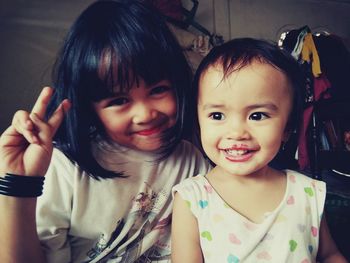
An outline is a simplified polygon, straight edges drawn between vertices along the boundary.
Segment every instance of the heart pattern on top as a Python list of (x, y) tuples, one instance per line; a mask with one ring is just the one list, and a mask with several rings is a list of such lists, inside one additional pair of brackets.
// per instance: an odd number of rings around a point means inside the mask
[(305, 193), (309, 195), (310, 197), (314, 196), (314, 192), (312, 188), (310, 187), (305, 187), (304, 189)]
[(230, 263), (239, 263), (240, 261), (238, 257), (234, 255), (230, 254), (227, 259), (227, 262)]
[(210, 232), (208, 231), (204, 231), (201, 233), (201, 237), (202, 237), (208, 240), (208, 241), (212, 241), (212, 236)]
[(208, 205), (208, 201), (204, 200), (200, 200), (199, 203), (200, 207), (203, 208), (207, 207)]

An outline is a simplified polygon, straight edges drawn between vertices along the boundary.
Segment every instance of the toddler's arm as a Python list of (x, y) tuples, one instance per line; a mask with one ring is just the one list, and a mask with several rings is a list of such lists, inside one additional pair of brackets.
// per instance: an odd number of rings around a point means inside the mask
[(320, 231), (319, 250), (318, 252), (317, 259), (319, 262), (328, 263), (349, 263), (339, 251), (334, 241), (331, 236), (324, 214), (321, 222)]
[(185, 201), (182, 199), (178, 193), (175, 193), (173, 210), (172, 221), (171, 239), (172, 249), (171, 247), (172, 261), (174, 263), (203, 263), (203, 258), (199, 238), (198, 227), (196, 218), (194, 217)]

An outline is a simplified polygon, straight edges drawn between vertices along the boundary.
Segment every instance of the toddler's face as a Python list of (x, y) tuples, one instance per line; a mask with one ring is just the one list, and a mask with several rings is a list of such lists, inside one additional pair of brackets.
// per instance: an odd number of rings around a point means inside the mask
[(227, 173), (240, 176), (256, 174), (267, 166), (277, 153), (283, 139), (287, 136), (285, 129), (292, 106), (292, 89), (285, 74), (268, 64), (258, 62), (254, 62), (237, 71), (235, 71), (223, 80), (223, 72), (221, 68), (213, 66), (202, 74), (199, 85), (198, 114), (202, 143), (204, 150), (210, 159)]
[(161, 133), (175, 124), (176, 120), (176, 99), (173, 90), (169, 81), (163, 80), (157, 83), (148, 86), (141, 78), (138, 86), (134, 85), (128, 93), (121, 93), (93, 104), (93, 106), (104, 127), (107, 134), (112, 140), (124, 146), (144, 151), (153, 151), (159, 149), (162, 144), (161, 137)]

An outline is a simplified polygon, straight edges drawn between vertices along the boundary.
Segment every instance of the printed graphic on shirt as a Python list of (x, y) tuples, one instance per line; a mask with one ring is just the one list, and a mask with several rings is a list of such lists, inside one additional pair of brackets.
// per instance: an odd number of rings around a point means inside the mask
[[(170, 259), (170, 214), (164, 215), (159, 215), (169, 198), (162, 192), (156, 193), (145, 183), (143, 189), (134, 198), (129, 213), (125, 219), (118, 221), (116, 229), (111, 235), (110, 241), (106, 242), (106, 238), (103, 234), (94, 247), (89, 251), (88, 256), (93, 259), (100, 255), (104, 254), (102, 262), (109, 260), (122, 263), (137, 262), (148, 262), (164, 260)], [(145, 247), (151, 247), (145, 252)], [(125, 232), (126, 234), (121, 240), (121, 237)], [(158, 217), (165, 216), (161, 218)]]
[[(87, 253), (88, 256), (91, 260), (97, 257), (106, 247), (110, 246), (115, 239), (119, 236), (125, 224), (124, 220), (122, 219), (120, 220), (118, 220), (116, 229), (113, 232), (109, 241), (107, 241), (107, 236), (106, 238), (104, 234), (101, 234), (101, 235), (95, 246)], [(126, 236), (118, 243), (123, 244), (124, 244), (127, 239), (127, 236)]]

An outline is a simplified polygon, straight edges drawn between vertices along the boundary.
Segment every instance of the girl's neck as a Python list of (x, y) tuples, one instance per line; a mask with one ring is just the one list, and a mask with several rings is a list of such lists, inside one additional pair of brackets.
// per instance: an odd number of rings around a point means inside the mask
[(149, 161), (153, 161), (157, 160), (158, 157), (159, 159), (159, 154), (154, 151), (150, 152), (137, 150), (138, 149), (133, 149), (119, 144), (110, 139), (106, 139), (102, 136), (97, 136), (93, 141), (93, 150), (95, 154), (109, 156), (107, 155), (114, 156), (118, 155), (123, 156), (123, 159), (138, 160)]
[(211, 170), (207, 176), (210, 179), (217, 181), (221, 181), (227, 183), (232, 183), (237, 184), (245, 186), (270, 183), (282, 176), (284, 173), (280, 171), (274, 169), (268, 166), (263, 167), (262, 169), (258, 170), (253, 173), (244, 175), (238, 175), (230, 173), (218, 166), (216, 166)]
[(269, 167), (258, 173), (242, 176), (238, 176), (226, 173), (219, 167), (215, 167), (207, 176), (208, 181), (222, 199), (235, 211), (254, 223), (260, 223), (264, 221), (264, 215), (265, 215), (274, 211), (280, 206), (287, 192), (287, 177), (285, 173), (280, 171), (275, 170)]

